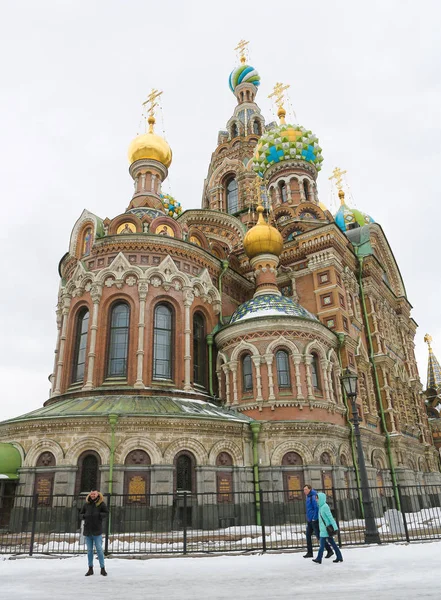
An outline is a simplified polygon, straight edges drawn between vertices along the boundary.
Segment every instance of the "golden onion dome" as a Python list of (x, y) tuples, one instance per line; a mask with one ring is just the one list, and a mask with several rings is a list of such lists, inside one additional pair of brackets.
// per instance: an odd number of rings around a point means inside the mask
[(257, 224), (246, 233), (244, 240), (244, 248), (247, 255), (250, 259), (260, 254), (272, 254), (278, 256), (281, 254), (283, 247), (283, 239), (279, 231), (264, 220), (263, 216), (264, 208), (261, 206), (257, 206), (257, 211), (259, 215)]
[(154, 117), (149, 117), (148, 121), (150, 126), (149, 132), (138, 136), (132, 141), (129, 147), (128, 154), (130, 164), (138, 160), (145, 159), (156, 160), (168, 168), (172, 161), (172, 152), (170, 146), (161, 136), (157, 135), (153, 132)]

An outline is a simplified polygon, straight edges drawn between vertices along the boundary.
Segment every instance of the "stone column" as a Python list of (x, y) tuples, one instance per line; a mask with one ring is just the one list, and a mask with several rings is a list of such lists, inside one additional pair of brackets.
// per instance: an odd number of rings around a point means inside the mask
[(297, 398), (299, 399), (303, 399), (304, 397), (302, 392), (301, 379), (300, 367), (301, 359), (301, 355), (299, 354), (292, 354), (291, 356), (293, 360), (295, 369), (296, 384), (297, 390)]
[(260, 355), (258, 356), (252, 356), (252, 360), (256, 371), (256, 381), (257, 393), (256, 400), (261, 402), (263, 401), (262, 390), (261, 375), (260, 364)]
[(56, 314), (57, 330), (57, 339), (55, 351), (53, 371), (52, 373), (51, 380), (52, 387), (51, 390), (51, 397), (54, 393), (56, 379), (57, 363), (60, 349), (61, 335), (61, 330), (63, 317), (62, 312), (62, 304), (60, 299), (58, 305)]
[(144, 388), (145, 384), (143, 378), (143, 369), (145, 352), (144, 351), (145, 323), (145, 309), (146, 297), (148, 290), (148, 286), (147, 282), (138, 282), (139, 308), (138, 336), (137, 361), (137, 377), (134, 386), (136, 388)]
[(299, 186), (300, 198), (301, 202), (305, 202), (306, 200), (304, 189), (303, 178), (301, 181), (299, 178), (298, 184), (299, 182)]
[(62, 302), (63, 306), (62, 311), (62, 320), (60, 341), (57, 365), (57, 370), (55, 380), (55, 387), (53, 395), (59, 395), (61, 392), (61, 382), (63, 367), (64, 352), (66, 336), (67, 322), (70, 309), (70, 305), (72, 297), (70, 294), (66, 293), (62, 295)]
[(94, 388), (94, 374), (96, 339), (96, 334), (98, 327), (98, 321), (99, 305), (102, 294), (102, 286), (98, 284), (93, 284), (90, 293), (93, 303), (92, 323), (89, 329), (90, 333), (90, 337), (88, 357), (87, 379), (85, 385), (83, 386), (83, 390), (89, 390)]
[(305, 356), (306, 378), (307, 380), (308, 400), (313, 400), (314, 398), (314, 394), (312, 384), (312, 379), (311, 366), (313, 358), (311, 355), (307, 355), (309, 356)]
[(186, 289), (184, 292), (184, 391), (192, 391), (191, 380), (191, 334), (190, 311), (191, 306), (194, 300), (194, 295), (190, 289)]
[(229, 406), (230, 404), (230, 388), (229, 373), (229, 369), (227, 364), (223, 364), (221, 368), (224, 373), (225, 377), (225, 387), (226, 405)]
[(238, 398), (237, 377), (237, 370), (238, 362), (236, 361), (232, 361), (228, 365), (233, 377), (233, 405), (239, 404), (238, 403)]
[(273, 354), (265, 354), (264, 357), (266, 361), (267, 365), (268, 375), (269, 391), (269, 395), (268, 400), (275, 400), (273, 374), (272, 367), (274, 356)]
[(141, 176), (141, 190), (144, 191), (145, 189), (145, 185), (146, 175), (144, 172)]
[(155, 186), (156, 174), (152, 174), (151, 181), (151, 190), (149, 191), (155, 192)]
[(324, 391), (324, 395), (326, 400), (330, 401), (331, 400), (329, 383), (328, 374), (328, 369), (329, 365), (327, 360), (323, 358), (320, 362), (323, 375)]

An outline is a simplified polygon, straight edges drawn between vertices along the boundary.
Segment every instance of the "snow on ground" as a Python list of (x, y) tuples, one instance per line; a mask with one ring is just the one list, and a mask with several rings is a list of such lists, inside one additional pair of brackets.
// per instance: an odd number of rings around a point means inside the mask
[(279, 600), (298, 598), (336, 599), (391, 600), (417, 597), (440, 600), (441, 596), (437, 558), (441, 553), (441, 542), (401, 544), (342, 549), (344, 562), (335, 564), (329, 559), (318, 565), (298, 553), (268, 554), (264, 555), (156, 558), (146, 560), (114, 558), (107, 559), (108, 578), (100, 576), (97, 560), (93, 577), (84, 577), (87, 567), (86, 556), (58, 558), (23, 557), (12, 560), (0, 556), (0, 600), (37, 600), (57, 598), (68, 600), (91, 597), (95, 600), (199, 600), (246, 600), (260, 598), (267, 600)]

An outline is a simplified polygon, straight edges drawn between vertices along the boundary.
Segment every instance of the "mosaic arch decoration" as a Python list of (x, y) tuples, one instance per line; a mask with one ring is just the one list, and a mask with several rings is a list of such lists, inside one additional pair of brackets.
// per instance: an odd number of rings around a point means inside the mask
[(117, 234), (127, 234), (136, 233), (136, 228), (134, 224), (130, 222), (123, 222), (117, 229)]
[(161, 224), (160, 226), (159, 224), (155, 231), (155, 234), (164, 236), (175, 237), (175, 235), (173, 229), (169, 226), (165, 224)]

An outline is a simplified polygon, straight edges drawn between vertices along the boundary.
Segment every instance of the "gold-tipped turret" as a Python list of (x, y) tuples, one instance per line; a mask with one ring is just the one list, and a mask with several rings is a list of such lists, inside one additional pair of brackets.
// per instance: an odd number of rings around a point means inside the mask
[(259, 204), (257, 208), (258, 218), (257, 224), (248, 231), (244, 239), (244, 248), (247, 256), (251, 259), (261, 254), (271, 254), (278, 257), (281, 253), (283, 248), (283, 238), (278, 230), (265, 221), (263, 214), (264, 210), (263, 206)]

